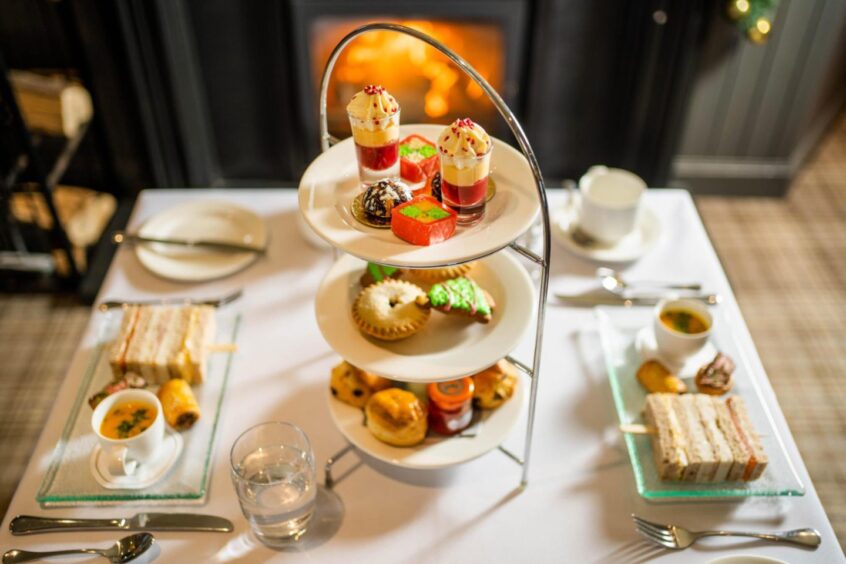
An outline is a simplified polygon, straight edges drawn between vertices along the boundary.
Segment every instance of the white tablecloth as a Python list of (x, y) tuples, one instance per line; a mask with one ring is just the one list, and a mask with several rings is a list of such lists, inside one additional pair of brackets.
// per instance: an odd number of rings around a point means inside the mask
[[(700, 562), (730, 554), (761, 554), (793, 562), (832, 562), (845, 560), (767, 381), (762, 388), (808, 493), (803, 498), (760, 499), (739, 503), (648, 504), (637, 495), (629, 461), (615, 427), (617, 423), (591, 309), (548, 306), (529, 487), (517, 493), (521, 468), (497, 450), (445, 473), (401, 473), (375, 469), (349, 454), (337, 467), (343, 478), (335, 489), (345, 504), (346, 515), (338, 532), (328, 542), (299, 551), (275, 552), (256, 542), (240, 512), (228, 473), (228, 451), (235, 438), (250, 425), (267, 420), (289, 420), (301, 426), (311, 438), (320, 467), (346, 443), (329, 418), (325, 389), (331, 366), (339, 360), (322, 339), (315, 322), (313, 298), (319, 282), (332, 261), (331, 253), (309, 247), (298, 230), (295, 190), (163, 190), (142, 192), (129, 228), (136, 228), (154, 213), (191, 199), (206, 198), (236, 202), (263, 216), (272, 231), (270, 254), (243, 272), (223, 280), (193, 285), (164, 281), (146, 271), (127, 248), (119, 251), (100, 293), (100, 299), (181, 296), (214, 296), (242, 286), (246, 293), (237, 305), (243, 315), (239, 345), (221, 418), (214, 457), (210, 499), (202, 508), (182, 508), (225, 516), (237, 524), (234, 534), (156, 533), (160, 545), (159, 562), (208, 562), (290, 560), (329, 562), (571, 562), (647, 560)], [(706, 289), (726, 295), (725, 308), (739, 314), (730, 287), (688, 194), (682, 190), (651, 191), (646, 202), (662, 222), (663, 236), (655, 249), (625, 272), (631, 278), (702, 280)], [(40, 509), (34, 498), (78, 388), (95, 336), (93, 322), (84, 335), (28, 468), (0, 530), (0, 547), (37, 548), (104, 545), (121, 534), (101, 532), (12, 537), (7, 524), (16, 513), (99, 517), (132, 514), (139, 508)], [(682, 552), (671, 552), (646, 544), (634, 531), (629, 514), (696, 527), (771, 530), (812, 527), (822, 532), (822, 546), (816, 551), (730, 539), (707, 539)], [(591, 280), (596, 265), (574, 257), (554, 244), (550, 291), (576, 290)], [(734, 329), (757, 369), (764, 373), (745, 325)], [(505, 444), (522, 453), (522, 425)], [(530, 363), (531, 339), (529, 335), (515, 356)], [(551, 193), (551, 209), (561, 204), (562, 195)]]

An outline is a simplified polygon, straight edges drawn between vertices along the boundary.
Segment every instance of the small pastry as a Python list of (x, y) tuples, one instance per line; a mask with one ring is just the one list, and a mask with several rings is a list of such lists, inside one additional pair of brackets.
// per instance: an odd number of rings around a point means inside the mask
[(722, 395), (731, 390), (733, 384), (732, 375), (735, 369), (735, 365), (731, 358), (722, 353), (718, 352), (714, 359), (709, 363), (699, 369), (695, 378), (695, 383), (698, 390), (703, 393), (711, 395)]
[(396, 179), (383, 179), (369, 186), (363, 194), (362, 199), (363, 210), (369, 220), (375, 223), (390, 224), (392, 211), (395, 207), (411, 200), (413, 196), (411, 190), (403, 182)]
[(396, 236), (409, 243), (420, 246), (428, 246), (442, 242), (450, 238), (454, 234), (457, 224), (457, 213), (431, 196), (422, 195), (416, 197), (409, 201), (394, 208), (392, 212), (391, 229)]
[(119, 379), (111, 382), (88, 399), (88, 403), (93, 410), (101, 401), (110, 395), (125, 389), (143, 389), (147, 387), (147, 381), (141, 376), (133, 373), (129, 373)]
[(442, 190), (442, 184), (441, 173), (437, 171), (431, 180), (431, 195), (439, 201), (443, 203)]
[(368, 262), (366, 269), (360, 279), (360, 283), (363, 289), (375, 283), (388, 279), (400, 279), (405, 272), (405, 270), (370, 262)]
[(428, 269), (420, 269), (410, 270), (409, 272), (414, 279), (426, 284), (436, 284), (454, 278), (466, 276), (474, 267), (477, 263), (477, 261), (470, 262), (448, 267)]
[(422, 308), (432, 308), (445, 313), (456, 313), (468, 316), (481, 323), (486, 323), (490, 322), (495, 305), (493, 298), (474, 281), (466, 277), (460, 277), (433, 285), (427, 294), (420, 296), (417, 300), (417, 304)]
[(503, 359), (496, 364), (472, 376), (475, 384), (474, 399), (474, 405), (483, 409), (495, 409), (499, 407), (513, 396), (518, 381), (516, 368), (507, 360)]
[(650, 393), (675, 393), (679, 394), (687, 392), (687, 386), (683, 381), (673, 374), (662, 364), (656, 360), (648, 360), (641, 365), (636, 374), (637, 379)]
[(401, 178), (408, 183), (415, 195), (431, 194), (431, 182), (434, 176), (439, 170), (439, 159), (437, 147), (434, 143), (419, 135), (413, 134), (400, 141), (399, 149)]
[(430, 314), (428, 310), (417, 306), (416, 302), (418, 298), (425, 297), (425, 293), (416, 285), (403, 281), (388, 279), (367, 287), (360, 292), (353, 305), (352, 310), (353, 319), (360, 330), (369, 335), (380, 339), (392, 341), (407, 338), (419, 331), (427, 322)]
[(363, 408), (374, 393), (381, 390), (389, 388), (393, 385), (391, 381), (355, 367), (344, 360), (332, 369), (330, 387), (332, 395), (341, 401), (358, 408)]
[(426, 409), (421, 401), (413, 393), (397, 388), (391, 388), (375, 393), (365, 406), (366, 424), (371, 433), (378, 439), (390, 445), (403, 447), (416, 445), (424, 440), (428, 429)]
[(161, 385), (156, 395), (161, 402), (163, 415), (168, 424), (173, 428), (180, 431), (190, 429), (200, 417), (200, 409), (198, 403), (188, 382), (182, 379), (171, 379)]

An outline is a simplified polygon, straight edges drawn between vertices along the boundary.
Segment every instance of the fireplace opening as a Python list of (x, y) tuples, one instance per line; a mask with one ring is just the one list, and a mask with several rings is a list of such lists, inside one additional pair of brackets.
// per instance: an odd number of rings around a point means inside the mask
[[(498, 114), (493, 104), (478, 85), (436, 49), (413, 37), (390, 31), (379, 30), (360, 35), (341, 53), (330, 81), (327, 97), (327, 113), (330, 132), (340, 137), (349, 136), (349, 125), (345, 107), (352, 96), (367, 84), (382, 84), (401, 103), (402, 123), (448, 123), (460, 117), (470, 117), (492, 132), (500, 130)], [(385, 18), (381, 21), (395, 22), (418, 30), (438, 39), (465, 59), (498, 91), (502, 91), (505, 81), (506, 63), (505, 38), (501, 27), (495, 22), (398, 19)], [(373, 19), (326, 16), (313, 21), (310, 37), (311, 71), (314, 91), (318, 93), (324, 68), (334, 46), (349, 32)]]

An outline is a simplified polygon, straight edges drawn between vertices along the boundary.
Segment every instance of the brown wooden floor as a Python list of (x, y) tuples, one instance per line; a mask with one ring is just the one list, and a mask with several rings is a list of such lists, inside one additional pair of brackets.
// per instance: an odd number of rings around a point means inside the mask
[[(846, 117), (845, 113), (795, 180), (786, 199), (697, 197), (697, 204), (727, 272), (783, 410), (841, 543), (846, 545), (846, 296)], [(61, 380), (88, 319), (90, 309), (48, 296), (0, 296), (0, 439), (0, 452), (4, 452), (4, 464), (0, 466), (0, 515), (4, 513), (32, 451)]]

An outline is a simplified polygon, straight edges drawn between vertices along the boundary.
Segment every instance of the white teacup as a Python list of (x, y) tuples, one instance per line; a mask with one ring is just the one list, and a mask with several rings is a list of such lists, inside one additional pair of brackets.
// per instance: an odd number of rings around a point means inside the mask
[(597, 165), (592, 167), (579, 180), (580, 203), (578, 218), (579, 229), (594, 239), (607, 244), (614, 244), (633, 231), (637, 224), (642, 196), (647, 188), (646, 184), (640, 177), (626, 170)]
[[(653, 325), (657, 347), (660, 354), (667, 359), (675, 361), (682, 361), (695, 354), (703, 348), (711, 335), (714, 320), (706, 304), (701, 301), (681, 298), (677, 299), (663, 300), (658, 303), (654, 311)], [(707, 330), (696, 333), (685, 333), (668, 327), (661, 319), (661, 314), (669, 310), (679, 310), (691, 312), (701, 317), (706, 322)]]
[[(161, 404), (156, 395), (149, 391), (138, 389), (128, 389), (120, 391), (108, 396), (99, 403), (92, 414), (91, 425), (100, 443), (103, 454), (107, 459), (107, 466), (110, 473), (114, 476), (132, 476), (140, 465), (154, 461), (164, 440), (165, 424)], [(112, 408), (121, 403), (126, 403), (131, 401), (140, 401), (153, 405), (157, 411), (155, 418), (148, 428), (133, 437), (122, 439), (115, 439), (104, 436), (101, 432), (101, 427), (103, 420)]]

